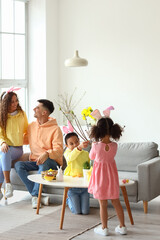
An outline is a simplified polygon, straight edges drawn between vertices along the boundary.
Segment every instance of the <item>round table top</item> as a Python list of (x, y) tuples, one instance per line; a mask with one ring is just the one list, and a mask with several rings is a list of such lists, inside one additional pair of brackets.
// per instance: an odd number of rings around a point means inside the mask
[[(48, 181), (43, 179), (41, 175), (42, 174), (31, 174), (33, 175), (28, 175), (28, 179), (32, 181), (40, 184), (53, 186), (62, 188), (67, 187), (85, 188), (89, 188), (88, 187), (89, 182), (84, 180), (84, 178), (82, 177), (76, 177), (68, 176), (64, 176), (64, 178), (62, 182), (56, 180)], [(129, 180), (129, 182), (123, 183), (121, 178), (120, 180), (119, 178), (119, 183), (120, 187), (123, 186), (128, 186), (134, 184), (134, 182), (133, 180)]]
[(87, 188), (88, 186), (88, 182), (83, 179), (85, 178), (81, 177), (78, 177), (64, 176), (63, 182), (62, 180), (61, 182), (56, 180), (48, 181), (43, 179), (41, 175), (42, 174), (32, 174), (34, 175), (29, 175), (28, 178), (30, 180), (37, 183), (47, 185), (59, 187), (63, 188), (66, 187), (72, 187), (83, 188)]
[[(119, 183), (120, 187), (123, 186), (129, 186), (134, 184), (136, 182), (134, 180), (126, 179), (119, 179)], [(127, 180), (129, 181), (127, 182), (125, 182), (125, 183), (122, 181)]]

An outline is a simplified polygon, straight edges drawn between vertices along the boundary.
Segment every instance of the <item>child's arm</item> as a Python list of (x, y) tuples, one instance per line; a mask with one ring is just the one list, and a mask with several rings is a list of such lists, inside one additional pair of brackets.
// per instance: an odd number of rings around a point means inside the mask
[(81, 153), (82, 149), (87, 147), (89, 142), (87, 140), (86, 142), (82, 142), (79, 146), (75, 148), (71, 151), (71, 150), (67, 148), (64, 154), (65, 158), (67, 162), (67, 163), (73, 161), (75, 161), (80, 153)]
[(80, 153), (82, 153), (78, 150), (76, 149), (78, 148), (74, 148), (71, 152), (71, 150), (67, 148), (64, 153), (64, 156), (67, 162), (67, 163), (73, 161), (75, 161)]
[(95, 150), (95, 144), (93, 142), (92, 145), (89, 155), (89, 156), (91, 160), (94, 160), (96, 155)]
[(79, 151), (82, 151), (83, 148), (87, 148), (89, 143), (89, 141), (85, 141), (81, 143), (77, 148)]

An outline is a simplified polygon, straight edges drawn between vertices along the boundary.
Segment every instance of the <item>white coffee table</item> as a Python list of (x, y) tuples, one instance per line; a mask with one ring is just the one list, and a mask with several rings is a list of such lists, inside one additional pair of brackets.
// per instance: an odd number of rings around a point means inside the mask
[[(28, 179), (32, 181), (40, 184), (39, 190), (38, 201), (37, 209), (36, 213), (39, 214), (39, 210), (41, 199), (41, 197), (43, 185), (48, 185), (50, 186), (64, 188), (63, 200), (62, 205), (61, 217), (60, 222), (60, 229), (64, 228), (63, 227), (63, 224), (65, 211), (67, 195), (69, 188), (88, 188), (88, 182), (83, 180), (85, 179), (83, 178), (67, 176), (64, 176), (64, 180), (63, 182), (59, 182), (55, 180), (49, 181), (42, 179), (41, 174), (34, 174), (28, 176)], [(121, 188), (124, 199), (128, 213), (130, 220), (130, 221), (132, 225), (134, 224), (132, 215), (126, 189), (126, 185), (130, 185), (134, 183), (134, 181), (130, 180), (129, 183), (125, 183), (125, 184), (120, 180), (119, 179), (120, 188)]]
[(119, 185), (121, 189), (124, 200), (126, 207), (129, 217), (131, 224), (134, 225), (134, 223), (131, 210), (128, 198), (127, 189), (126, 191), (126, 186), (130, 186), (134, 184), (136, 182), (132, 180), (129, 180), (128, 184), (127, 182), (125, 183), (122, 182), (122, 179), (119, 179)]

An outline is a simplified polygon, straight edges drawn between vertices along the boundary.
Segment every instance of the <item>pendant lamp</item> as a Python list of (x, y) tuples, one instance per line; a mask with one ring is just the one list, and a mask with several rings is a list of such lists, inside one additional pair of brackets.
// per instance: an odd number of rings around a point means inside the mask
[(65, 66), (68, 67), (78, 67), (87, 66), (88, 65), (88, 61), (86, 59), (80, 58), (78, 54), (78, 50), (76, 50), (74, 55), (73, 58), (72, 58), (65, 60)]

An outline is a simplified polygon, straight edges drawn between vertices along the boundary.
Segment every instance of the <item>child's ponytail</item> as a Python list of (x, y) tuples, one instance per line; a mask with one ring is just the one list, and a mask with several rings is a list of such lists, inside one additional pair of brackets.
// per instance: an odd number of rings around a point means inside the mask
[(115, 140), (120, 140), (118, 139), (122, 136), (123, 128), (118, 124), (113, 124), (113, 125), (110, 130), (110, 136)]
[(120, 125), (114, 123), (111, 118), (102, 118), (98, 120), (97, 125), (92, 127), (90, 133), (90, 138), (96, 140), (94, 141), (98, 141), (105, 137), (107, 135), (111, 136), (114, 140), (119, 140), (120, 136), (122, 135), (123, 129)]
[(108, 123), (105, 118), (101, 118), (97, 123), (97, 125), (96, 125), (91, 128), (90, 137), (90, 138), (96, 140), (94, 141), (99, 141), (100, 139), (104, 137), (109, 133), (108, 130)]

